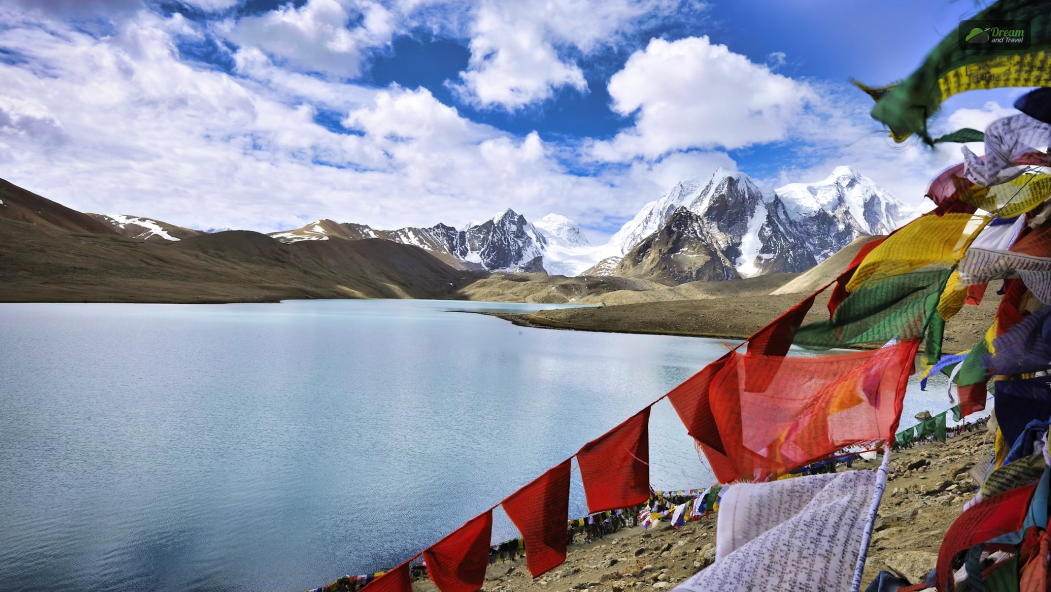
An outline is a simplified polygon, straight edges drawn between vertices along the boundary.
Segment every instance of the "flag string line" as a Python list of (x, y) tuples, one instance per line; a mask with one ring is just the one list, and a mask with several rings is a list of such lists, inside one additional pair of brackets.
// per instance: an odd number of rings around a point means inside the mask
[[(730, 352), (735, 352), (743, 346), (751, 341), (755, 337), (762, 332), (773, 326), (780, 319), (787, 313), (788, 312), (784, 313), (754, 332), (748, 337), (743, 340), (735, 346), (729, 348), (729, 344), (725, 344), (728, 348)], [(839, 276), (827, 283), (825, 285), (814, 292), (809, 296), (800, 301), (800, 302), (794, 306), (797, 306), (817, 296), (839, 281), (842, 274)], [(672, 391), (669, 391), (659, 397), (650, 403), (646, 405), (635, 414), (634, 414), (628, 418), (629, 420), (636, 415), (651, 408), (655, 405), (663, 400), (668, 397)], [(471, 518), (472, 521), (479, 516), (483, 515), (486, 513), (494, 511), (498, 507), (505, 503), (509, 498), (522, 489), (523, 488), (519, 488), (513, 493), (492, 506), (475, 517)], [(825, 457), (824, 459), (813, 461), (807, 464), (813, 464), (813, 462), (821, 462), (837, 458), (841, 458), (854, 455), (859, 454), (863, 452), (870, 452), (875, 451), (880, 449), (874, 447), (873, 449), (867, 450), (831, 457)], [(408, 560), (400, 565), (395, 570), (391, 570), (392, 572), (413, 561), (417, 559), (422, 555), (423, 555), (423, 551), (421, 550)], [(557, 466), (567, 461), (570, 461), (578, 456), (577, 452), (572, 454), (560, 463), (554, 465)], [(600, 438), (611, 432), (615, 430), (628, 420), (625, 421), (606, 432)], [(633, 454), (629, 452), (631, 456), (640, 462), (642, 462), (648, 466), (650, 464), (643, 461)], [(888, 235), (888, 238), (898, 231), (900, 229), (896, 229)], [(923, 327), (926, 329), (927, 323), (929, 323), (929, 318)], [(888, 460), (885, 454), (884, 463)], [(434, 544), (436, 544), (445, 538), (444, 537), (438, 541)], [(845, 273), (851, 269), (849, 266), (848, 269), (843, 273)], [(455, 529), (457, 530), (451, 531), (454, 533), (460, 529)], [(978, 229), (984, 228), (984, 224)], [(858, 263), (859, 267), (864, 260), (863, 261)], [(859, 557), (859, 561), (863, 561), (863, 559)], [(978, 231), (973, 234), (977, 235)], [(530, 484), (525, 484), (527, 485), (522, 487), (528, 486)], [(874, 503), (878, 504), (878, 500)], [(430, 548), (432, 545), (425, 548)], [(853, 268), (856, 269), (857, 265)], [(986, 220), (986, 225), (988, 222)], [(813, 306), (813, 303), (810, 305)], [(571, 471), (573, 470), (571, 467)]]

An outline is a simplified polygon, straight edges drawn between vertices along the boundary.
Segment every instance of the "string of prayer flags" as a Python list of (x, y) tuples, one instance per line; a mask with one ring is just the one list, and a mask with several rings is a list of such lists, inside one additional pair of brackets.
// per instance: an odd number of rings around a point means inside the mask
[(914, 427), (916, 432), (916, 437), (922, 438), (928, 435), (934, 436), (934, 439), (942, 443), (946, 442), (947, 436), (946, 416), (947, 412), (943, 412), (939, 414), (921, 422), (921, 423)]
[(974, 20), (997, 21), (1029, 21), (1029, 46), (1025, 49), (1007, 49), (1001, 44), (961, 44), (958, 31), (954, 28), (930, 53), (918, 69), (897, 85), (879, 88), (857, 85), (877, 102), (870, 114), (889, 128), (892, 138), (897, 142), (903, 142), (914, 133), (930, 144), (934, 144), (927, 130), (927, 120), (939, 112), (943, 100), (960, 93), (977, 89), (1051, 86), (1051, 3), (1046, 0), (999, 0), (974, 16)]
[[(914, 356), (919, 342), (914, 340), (872, 351), (807, 358), (797, 357), (779, 358), (776, 364), (764, 364), (764, 356), (743, 356), (733, 351), (711, 382), (709, 397), (718, 433), (725, 450), (725, 463), (711, 466), (720, 482), (768, 479), (829, 456), (849, 445), (893, 438), (898, 422), (908, 378), (914, 371)], [(749, 385), (765, 385), (764, 390), (752, 391)]]
[(567, 553), (566, 521), (568, 514), (570, 487), (571, 459), (567, 459), (502, 501), (503, 509), (522, 535), (528, 552), (526, 556), (528, 569), (533, 577), (537, 577), (563, 563)]
[(635, 506), (646, 502), (650, 494), (649, 467), (649, 440), (648, 425), (650, 414), (650, 406), (599, 438), (588, 443), (577, 454), (577, 461), (580, 468), (589, 511), (592, 513)]
[(429, 576), (441, 592), (474, 592), (483, 587), (489, 559), (489, 552), (492, 535), (492, 509), (468, 522), (423, 552)]

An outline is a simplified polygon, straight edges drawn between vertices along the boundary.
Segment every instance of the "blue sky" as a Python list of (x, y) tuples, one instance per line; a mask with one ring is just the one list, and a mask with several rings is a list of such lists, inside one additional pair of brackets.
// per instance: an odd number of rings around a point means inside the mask
[[(924, 186), (938, 170), (959, 161), (959, 148), (892, 144), (867, 115), (871, 100), (848, 84), (850, 76), (870, 84), (885, 84), (912, 72), (932, 46), (978, 7), (968, 2), (923, 1), (849, 2), (830, 0), (699, 2), (668, 0), (565, 0), (561, 3), (418, 0), (183, 0), (21, 0), (0, 4), (0, 98), (0, 176), (81, 210), (149, 216), (190, 227), (235, 227), (269, 231), (296, 227), (318, 218), (366, 223), (378, 228), (478, 221), (511, 206), (533, 220), (552, 211), (578, 220), (596, 243), (682, 178), (710, 176), (717, 166), (748, 172), (761, 186), (820, 181), (837, 165), (852, 165), (911, 206), (920, 205)], [(981, 126), (1008, 113), (1018, 89), (964, 94), (947, 102), (937, 126)]]

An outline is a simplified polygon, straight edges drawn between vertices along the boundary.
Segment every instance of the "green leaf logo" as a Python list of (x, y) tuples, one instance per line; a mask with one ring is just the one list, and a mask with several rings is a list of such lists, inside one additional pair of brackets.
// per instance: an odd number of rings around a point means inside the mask
[(987, 30), (985, 30), (978, 28), (973, 28), (967, 35), (965, 39), (967, 43), (987, 43), (990, 39), (990, 35)]

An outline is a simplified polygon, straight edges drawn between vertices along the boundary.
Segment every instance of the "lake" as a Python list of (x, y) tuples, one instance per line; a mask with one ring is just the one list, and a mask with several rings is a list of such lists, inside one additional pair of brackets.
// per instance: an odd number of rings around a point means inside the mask
[[(298, 591), (328, 583), (342, 575), (371, 572), (396, 565), (491, 506), (663, 394), (727, 350), (719, 341), (684, 337), (592, 333), (521, 328), (494, 317), (448, 311), (504, 310), (533, 311), (552, 306), (435, 301), (368, 301), (340, 300), (226, 305), (58, 304), (0, 304), (0, 590)], [(654, 407), (651, 422), (651, 481), (656, 489), (696, 489), (713, 481), (670, 405), (665, 401)], [(927, 393), (911, 385), (901, 425), (923, 408), (936, 413), (949, 407), (942, 376)], [(575, 470), (570, 514), (587, 515), (579, 475)], [(498, 509), (494, 539), (515, 537), (512, 525)]]

